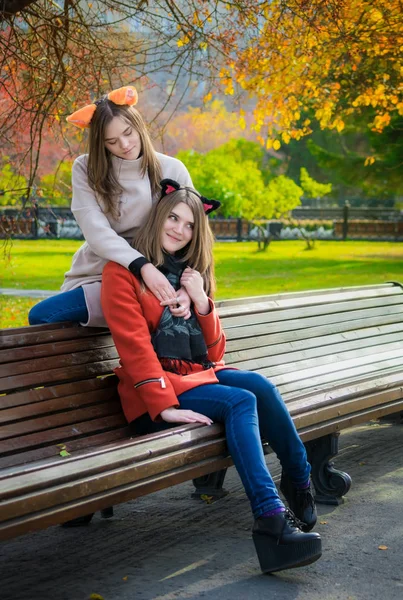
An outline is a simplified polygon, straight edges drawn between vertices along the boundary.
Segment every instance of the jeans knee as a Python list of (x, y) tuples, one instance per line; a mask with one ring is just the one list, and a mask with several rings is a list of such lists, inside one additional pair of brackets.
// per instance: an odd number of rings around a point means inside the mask
[(48, 322), (40, 307), (41, 303), (40, 301), (39, 303), (33, 306), (30, 310), (28, 314), (28, 319), (29, 325), (36, 325), (43, 324)]
[(252, 375), (252, 380), (253, 388), (259, 397), (267, 397), (267, 393), (271, 399), (277, 396), (280, 397), (280, 394), (277, 387), (265, 376), (259, 373), (253, 372)]
[(242, 389), (243, 388), (238, 388), (235, 402), (233, 403), (233, 407), (244, 412), (256, 413), (257, 409), (257, 400), (256, 395), (248, 390)]
[(262, 386), (266, 386), (275, 387), (268, 378), (260, 373), (256, 372), (250, 372), (250, 378), (252, 383), (259, 387)]

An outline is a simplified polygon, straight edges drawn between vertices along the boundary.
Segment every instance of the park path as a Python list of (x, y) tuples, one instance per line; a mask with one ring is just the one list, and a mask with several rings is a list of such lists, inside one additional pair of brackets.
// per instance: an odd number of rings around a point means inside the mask
[(38, 290), (34, 289), (29, 290), (16, 288), (0, 288), (0, 295), (15, 296), (23, 297), (40, 298), (45, 298), (50, 297), (56, 295), (59, 291), (43, 290)]
[[(252, 520), (248, 503), (235, 470), (229, 469), (225, 486), (231, 492), (228, 496), (211, 505), (189, 498), (193, 486), (188, 482), (116, 507), (114, 519), (102, 520), (97, 514), (89, 527), (77, 529), (55, 527), (3, 543), (0, 561), (1, 600), (89, 600), (92, 594), (98, 594), (105, 600), (258, 600), (266, 598), (280, 600), (401, 600), (403, 596), (402, 556), (403, 552), (403, 425), (384, 420), (342, 432), (337, 466), (352, 475), (353, 484), (344, 504), (336, 507), (320, 505), (317, 529), (323, 540), (323, 557), (313, 565), (268, 576), (260, 573), (250, 534)], [(274, 455), (269, 455), (268, 462), (275, 479), (279, 480), (279, 467)]]

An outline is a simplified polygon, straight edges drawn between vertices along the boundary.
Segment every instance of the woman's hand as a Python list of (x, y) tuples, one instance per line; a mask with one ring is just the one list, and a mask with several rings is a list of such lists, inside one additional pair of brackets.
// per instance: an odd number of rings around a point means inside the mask
[(210, 418), (206, 416), (191, 410), (184, 410), (171, 407), (161, 411), (160, 415), (163, 420), (167, 422), (174, 423), (201, 423), (206, 425), (210, 425), (214, 422)]
[(184, 271), (181, 278), (180, 283), (186, 290), (194, 304), (197, 311), (201, 314), (208, 314), (210, 307), (208, 298), (204, 290), (203, 279), (199, 272), (189, 267), (187, 267)]
[[(190, 309), (191, 301), (189, 294), (186, 292), (185, 288), (181, 287), (176, 293), (177, 297), (177, 307), (170, 306), (170, 311), (172, 315), (178, 317), (182, 317), (186, 320), (191, 317), (191, 313)], [(169, 303), (163, 302), (159, 303), (163, 306), (165, 306)]]
[(160, 302), (165, 302), (165, 305), (177, 305), (177, 295), (174, 289), (165, 276), (154, 266), (150, 262), (141, 267), (141, 276), (146, 286)]

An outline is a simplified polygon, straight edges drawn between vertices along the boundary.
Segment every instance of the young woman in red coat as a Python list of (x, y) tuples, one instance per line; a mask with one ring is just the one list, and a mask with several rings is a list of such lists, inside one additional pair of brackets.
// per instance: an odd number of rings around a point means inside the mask
[[(282, 398), (274, 385), (258, 373), (226, 368), (223, 359), (225, 348), (225, 336), (213, 303), (214, 283), (212, 248), (213, 238), (206, 215), (220, 204), (204, 198), (191, 188), (183, 187), (171, 180), (163, 180), (161, 200), (153, 207), (148, 220), (133, 242), (134, 246), (166, 276), (175, 290), (184, 287), (193, 303), (185, 317), (174, 316), (146, 287), (142, 280), (117, 263), (111, 262), (104, 267), (102, 286), (102, 308), (120, 357), (121, 366), (116, 371), (119, 378), (119, 393), (126, 418), (136, 433), (145, 434), (178, 423), (200, 423), (206, 425), (219, 421), (225, 425), (228, 448), (250, 501), (254, 517), (253, 538), (263, 572), (271, 572), (312, 563), (321, 556), (321, 540), (319, 535), (310, 531), (316, 523), (316, 511), (310, 487), (310, 469), (305, 450)], [(293, 513), (283, 505), (266, 464), (261, 443), (261, 436), (267, 440), (281, 461), (284, 473), (281, 488)]]

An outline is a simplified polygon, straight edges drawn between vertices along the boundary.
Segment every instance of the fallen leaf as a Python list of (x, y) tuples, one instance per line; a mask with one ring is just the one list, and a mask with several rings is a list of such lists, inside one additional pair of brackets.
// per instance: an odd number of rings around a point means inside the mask
[(71, 454), (65, 450), (60, 451), (60, 456), (65, 457), (70, 456)]
[(381, 545), (377, 547), (379, 548), (377, 549), (382, 550), (386, 550), (389, 548), (385, 545)]
[(90, 596), (90, 600), (104, 600), (104, 598), (100, 595), (96, 593), (92, 593)]
[(213, 496), (209, 496), (205, 494), (203, 494), (200, 496), (202, 500), (208, 504), (211, 504), (213, 501)]
[(127, 581), (128, 580), (128, 576), (124, 576), (122, 579), (124, 580), (122, 581)]
[(359, 466), (363, 466), (367, 463), (364, 461), (360, 462), (359, 461)]
[(325, 525), (323, 524), (327, 524), (327, 521), (320, 521), (320, 524)]

